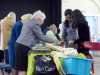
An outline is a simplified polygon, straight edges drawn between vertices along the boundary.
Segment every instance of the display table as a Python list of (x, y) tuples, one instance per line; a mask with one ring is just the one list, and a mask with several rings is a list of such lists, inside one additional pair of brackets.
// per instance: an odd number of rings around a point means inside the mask
[[(59, 46), (55, 46), (51, 44), (46, 44), (46, 46), (49, 48), (45, 48), (45, 47), (44, 45), (44, 49), (40, 44), (41, 47), (37, 46), (38, 47), (34, 48), (29, 52), (28, 57), (28, 64), (27, 75), (35, 75), (35, 65), (36, 67), (35, 62), (35, 58), (34, 57), (38, 55), (51, 55), (52, 56), (55, 63), (57, 69), (60, 74), (61, 75), (65, 74), (64, 73), (62, 67), (62, 61), (58, 58), (60, 57), (61, 58), (65, 57), (65, 56), (70, 54), (71, 55), (76, 55), (77, 53), (77, 51), (72, 49), (68, 50), (63, 50), (65, 49)], [(68, 47), (67, 49), (69, 49)], [(37, 50), (38, 48), (39, 50)], [(36, 48), (37, 48), (37, 49), (36, 50)], [(41, 49), (42, 50), (40, 50), (40, 49)], [(49, 50), (48, 51), (48, 49), (49, 49)]]

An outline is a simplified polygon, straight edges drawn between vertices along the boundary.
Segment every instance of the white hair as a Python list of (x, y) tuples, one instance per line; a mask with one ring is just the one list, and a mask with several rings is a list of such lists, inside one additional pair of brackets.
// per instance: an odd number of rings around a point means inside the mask
[(33, 13), (33, 18), (37, 16), (39, 16), (44, 20), (46, 17), (45, 13), (40, 10), (37, 11)]
[(21, 20), (27, 21), (31, 19), (32, 19), (32, 14), (25, 14), (21, 16)]
[(15, 12), (11, 11), (11, 13), (10, 11), (6, 18), (10, 18), (14, 24), (15, 22), (16, 24), (16, 16)]

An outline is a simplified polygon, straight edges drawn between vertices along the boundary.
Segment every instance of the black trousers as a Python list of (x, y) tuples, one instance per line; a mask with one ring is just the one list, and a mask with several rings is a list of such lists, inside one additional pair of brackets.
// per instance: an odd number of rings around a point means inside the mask
[(2, 62), (4, 58), (4, 51), (2, 50), (0, 50), (0, 62)]

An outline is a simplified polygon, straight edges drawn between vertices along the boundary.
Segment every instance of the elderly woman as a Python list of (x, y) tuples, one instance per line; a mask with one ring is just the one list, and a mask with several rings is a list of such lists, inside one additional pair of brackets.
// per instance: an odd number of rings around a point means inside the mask
[(19, 36), (21, 32), (22, 27), (25, 22), (27, 22), (32, 19), (32, 14), (25, 14), (21, 16), (21, 22), (20, 20), (16, 22), (12, 29), (11, 35), (9, 40), (8, 47), (9, 61), (9, 63), (12, 67), (12, 75), (15, 75), (16, 72), (14, 68), (15, 62), (15, 45), (16, 41)]
[(28, 62), (27, 64), (28, 60), (28, 53), (30, 49), (31, 51), (31, 48), (37, 44), (38, 42), (39, 44), (39, 41), (47, 42), (52, 43), (55, 41), (53, 40), (52, 39), (45, 36), (43, 34), (41, 30), (41, 27), (39, 27), (43, 24), (46, 17), (44, 13), (39, 10), (40, 11), (36, 11), (33, 15), (32, 19), (29, 21), (23, 24), (23, 25), (20, 36), (18, 38), (15, 45), (16, 46), (15, 49), (16, 53), (15, 51), (16, 56), (15, 60), (16, 60), (15, 64), (15, 68), (18, 72), (18, 75), (26, 75), (27, 68)]

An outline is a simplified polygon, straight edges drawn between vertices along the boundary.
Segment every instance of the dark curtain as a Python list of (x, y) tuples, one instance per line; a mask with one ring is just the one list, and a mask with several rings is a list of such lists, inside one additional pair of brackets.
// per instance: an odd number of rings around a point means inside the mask
[(0, 19), (4, 18), (10, 11), (14, 11), (17, 15), (17, 19), (20, 19), (20, 16), (26, 13), (33, 13), (35, 11), (40, 9), (41, 10), (45, 12), (47, 16), (47, 18), (45, 22), (45, 25), (49, 25), (53, 23), (57, 24), (58, 25), (61, 21), (61, 0), (0, 0)]
[(52, 17), (52, 23), (56, 24), (56, 25), (60, 24), (61, 20), (61, 0), (52, 0), (51, 7), (51, 11), (52, 15), (51, 13)]

